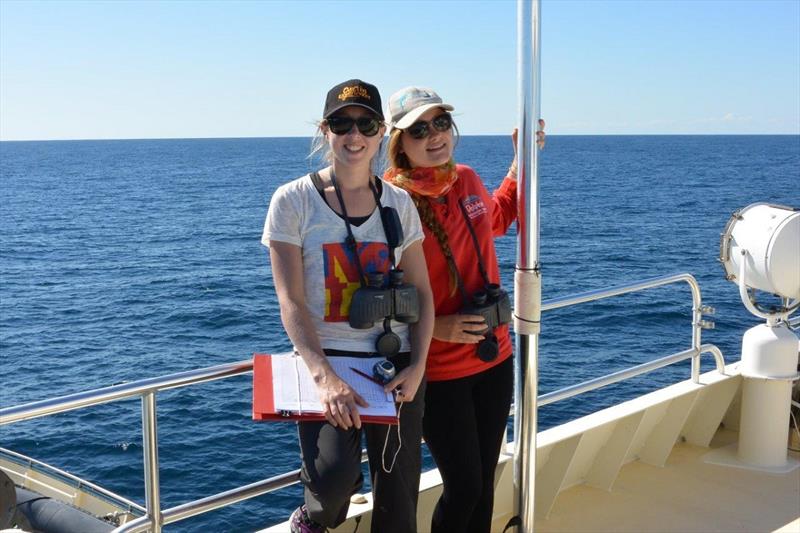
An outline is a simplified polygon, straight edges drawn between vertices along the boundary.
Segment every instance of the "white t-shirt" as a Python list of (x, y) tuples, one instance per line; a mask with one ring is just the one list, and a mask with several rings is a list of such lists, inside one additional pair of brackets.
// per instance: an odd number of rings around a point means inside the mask
[[(376, 322), (372, 328), (363, 330), (351, 328), (348, 321), (350, 303), (353, 292), (360, 287), (359, 274), (353, 255), (345, 244), (347, 232), (344, 220), (329, 207), (315, 187), (309, 174), (278, 187), (270, 201), (261, 243), (268, 247), (271, 240), (289, 243), (301, 247), (302, 251), (306, 304), (323, 348), (349, 351), (374, 352), (376, 339), (383, 331), (382, 320)], [(364, 272), (388, 272), (390, 268), (389, 252), (379, 211), (376, 207), (366, 222), (358, 226), (351, 226)], [(407, 192), (383, 181), (380, 200), (382, 205), (394, 207), (397, 211), (403, 228), (404, 242), (395, 251), (396, 260), (399, 265), (404, 249), (424, 237), (417, 209)], [(402, 340), (401, 351), (410, 351), (408, 324), (392, 321), (392, 329)]]

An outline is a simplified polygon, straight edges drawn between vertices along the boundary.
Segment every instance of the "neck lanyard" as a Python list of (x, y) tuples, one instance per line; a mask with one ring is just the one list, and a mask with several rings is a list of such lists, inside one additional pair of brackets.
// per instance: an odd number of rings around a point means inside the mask
[[(463, 218), (469, 232), (477, 255), (479, 270), (486, 286), (491, 283), (485, 268), (483, 257), (475, 231), (465, 207), (462, 201), (458, 199), (458, 204)], [(456, 281), (464, 302), (469, 302), (469, 296), (466, 291), (461, 274), (455, 261), (452, 255), (446, 258), (456, 275)]]
[(479, 269), (486, 285), (491, 284), (485, 269), (485, 263), (480, 249), (478, 240), (473, 226), (472, 225), (471, 220), (462, 201), (459, 199), (458, 203), (461, 212), (470, 234), (478, 259)]
[[(359, 275), (360, 283), (362, 287), (366, 287), (365, 276), (358, 253), (356, 240), (353, 233), (342, 194), (335, 176), (335, 173), (331, 167), (330, 178), (339, 202), (348, 235), (345, 241), (345, 245), (350, 249), (354, 256)], [(381, 216), (382, 226), (385, 222), (381, 212), (383, 208), (380, 199), (377, 188), (370, 177), (369, 185), (375, 199), (376, 205)], [(396, 268), (395, 251), (393, 247), (388, 247), (390, 260), (392, 268)], [(384, 224), (384, 231), (387, 236), (388, 241), (388, 234)]]

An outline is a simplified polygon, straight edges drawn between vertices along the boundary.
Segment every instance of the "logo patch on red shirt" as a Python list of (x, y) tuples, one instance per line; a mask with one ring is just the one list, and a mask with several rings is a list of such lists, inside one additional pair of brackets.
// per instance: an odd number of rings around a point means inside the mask
[(479, 196), (475, 195), (471, 195), (463, 200), (463, 204), (470, 219), (472, 220), (476, 218), (481, 215), (486, 214), (488, 210), (483, 201)]

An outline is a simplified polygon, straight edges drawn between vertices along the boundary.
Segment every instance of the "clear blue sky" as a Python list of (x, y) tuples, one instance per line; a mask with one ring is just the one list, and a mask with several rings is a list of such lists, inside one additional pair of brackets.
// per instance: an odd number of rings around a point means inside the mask
[[(40, 2), (0, 0), (0, 139), (47, 139), (308, 136), (321, 112), (325, 91), (336, 83), (355, 76), (377, 84), (384, 95), (410, 84), (432, 87), (457, 108), (459, 126), (463, 134), (496, 134), (509, 132), (517, 118), (515, 2), (509, 0), (444, 2), (344, 1), (245, 2), (185, 1)], [(551, 134), (756, 133), (800, 133), (800, 0), (616, 1), (543, 0), (542, 111)]]

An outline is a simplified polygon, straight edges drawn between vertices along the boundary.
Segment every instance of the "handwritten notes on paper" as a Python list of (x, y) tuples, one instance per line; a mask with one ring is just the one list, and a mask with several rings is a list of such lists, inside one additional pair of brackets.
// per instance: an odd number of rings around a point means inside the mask
[[(276, 410), (300, 413), (321, 413), (322, 409), (317, 388), (305, 363), (300, 356), (292, 354), (272, 355), (273, 391)], [(377, 416), (396, 416), (396, 409), (392, 394), (383, 392), (383, 387), (352, 371), (351, 368), (355, 368), (371, 376), (373, 365), (381, 358), (333, 357), (329, 357), (328, 360), (338, 376), (345, 381), (369, 403), (369, 407), (358, 407), (360, 415)]]

